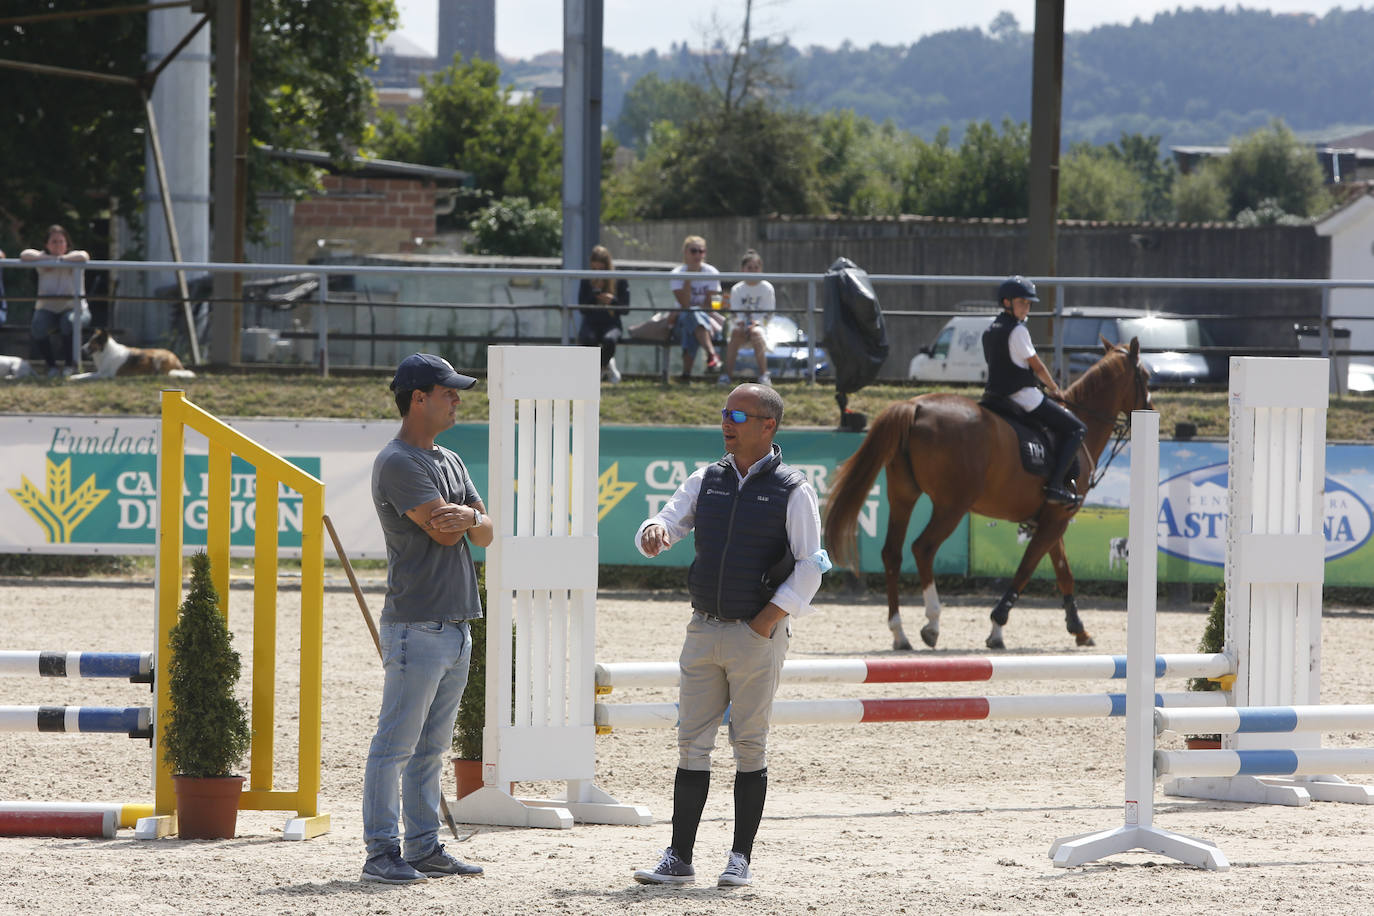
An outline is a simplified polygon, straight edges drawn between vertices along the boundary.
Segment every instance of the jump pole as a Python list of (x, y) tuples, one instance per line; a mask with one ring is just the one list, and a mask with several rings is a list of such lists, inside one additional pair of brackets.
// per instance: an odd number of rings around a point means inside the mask
[(1154, 767), (1154, 668), (1147, 662), (1156, 655), (1157, 523), (1159, 507), (1159, 414), (1153, 411), (1134, 411), (1131, 416), (1129, 551), (1132, 560), (1128, 568), (1128, 665), (1126, 705), (1126, 754), (1124, 825), (1114, 829), (1057, 839), (1048, 851), (1056, 867), (1071, 867), (1136, 849), (1165, 855), (1178, 861), (1212, 870), (1228, 870), (1230, 864), (1220, 850), (1210, 843), (1153, 827)]

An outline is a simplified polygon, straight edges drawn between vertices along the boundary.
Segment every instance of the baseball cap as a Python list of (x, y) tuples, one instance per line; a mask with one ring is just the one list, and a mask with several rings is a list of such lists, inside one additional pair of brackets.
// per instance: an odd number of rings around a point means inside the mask
[(436, 384), (464, 391), (474, 386), (478, 382), (475, 378), (457, 373), (448, 361), (436, 355), (420, 353), (415, 353), (405, 358), (399, 365), (390, 386), (391, 391), (402, 391), (422, 389)]

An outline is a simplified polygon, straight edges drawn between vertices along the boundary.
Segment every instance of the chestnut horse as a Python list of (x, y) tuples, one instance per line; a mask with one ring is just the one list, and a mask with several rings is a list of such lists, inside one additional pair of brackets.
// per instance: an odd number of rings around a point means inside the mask
[[(1061, 538), (1077, 507), (1046, 503), (1042, 491), (1044, 479), (1023, 470), (1016, 431), (1004, 419), (968, 398), (936, 392), (890, 405), (877, 416), (858, 451), (840, 467), (829, 494), (824, 529), (825, 541), (838, 565), (858, 571), (857, 518), (880, 470), (887, 469), (888, 527), (882, 553), (894, 650), (912, 648), (903, 631), (899, 610), (899, 577), (907, 525), (918, 497), (925, 492), (933, 502), (929, 522), (910, 546), (919, 572), (928, 623), (919, 632), (926, 645), (934, 648), (939, 634), (940, 603), (934, 580), (933, 559), (939, 546), (969, 513), (1033, 525), (1034, 530), (1009, 588), (992, 610), (993, 627), (985, 643), (991, 649), (1004, 649), (1002, 629), (1017, 598), (1044, 554), (1049, 553), (1064, 604), (1067, 628), (1080, 646), (1094, 645), (1077, 614), (1073, 580)], [(1129, 347), (1112, 345), (1103, 338), (1104, 356), (1065, 391), (1065, 405), (1086, 424), (1087, 432), (1080, 449), (1076, 489), (1081, 499), (1090, 487), (1098, 459), (1114, 433), (1117, 415), (1139, 409), (1151, 409), (1147, 368), (1140, 363), (1138, 341), (1132, 338)]]

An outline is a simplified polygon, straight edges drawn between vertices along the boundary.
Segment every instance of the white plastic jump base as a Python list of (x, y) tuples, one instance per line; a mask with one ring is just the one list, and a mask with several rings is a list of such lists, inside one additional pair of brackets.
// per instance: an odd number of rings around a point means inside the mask
[[(483, 788), (455, 802), (450, 811), (464, 823), (567, 829), (575, 822), (648, 825), (653, 819), (646, 808), (621, 804), (595, 785), (594, 661), (598, 541), (600, 359), (595, 347), (502, 346), (488, 348), (490, 421), (487, 506), (497, 530), (486, 555), (487, 629), (486, 717), (483, 732)], [(512, 782), (559, 781), (567, 785), (562, 797), (543, 799), (516, 797), (505, 790)]]
[[(1061, 838), (1052, 844), (1049, 854), (1055, 867), (1072, 867), (1133, 850), (1142, 850), (1168, 856), (1186, 864), (1217, 871), (1230, 869), (1225, 855), (1211, 842), (1178, 835), (1153, 827), (1154, 775), (1153, 769), (1155, 672), (1150, 664), (1131, 664), (1127, 671), (1124, 825), (1118, 828)], [(1155, 630), (1158, 549), (1156, 528), (1159, 508), (1159, 415), (1152, 411), (1132, 412), (1129, 533), (1130, 554), (1134, 558), (1128, 569), (1128, 658), (1143, 661), (1156, 657)]]
[(1374, 804), (1374, 789), (1368, 786), (1349, 783), (1343, 778), (1332, 775), (1321, 775), (1291, 778), (1242, 776), (1220, 777), (1179, 777), (1163, 782), (1163, 794), (1175, 797), (1184, 797), (1245, 803), (1301, 807), (1308, 806), (1313, 800), (1359, 804)]

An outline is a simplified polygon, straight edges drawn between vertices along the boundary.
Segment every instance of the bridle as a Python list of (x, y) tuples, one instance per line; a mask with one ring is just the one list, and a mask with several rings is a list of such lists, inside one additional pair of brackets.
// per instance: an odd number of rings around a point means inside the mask
[[(1078, 413), (1089, 415), (1101, 421), (1110, 421), (1112, 425), (1112, 442), (1106, 460), (1097, 466), (1088, 484), (1089, 492), (1101, 481), (1114, 459), (1125, 448), (1131, 428), (1131, 410), (1126, 411), (1124, 417), (1118, 412), (1110, 414), (1062, 399), (1061, 403)], [(1133, 374), (1135, 403), (1150, 406), (1150, 401), (1147, 378), (1143, 367), (1137, 359)]]

